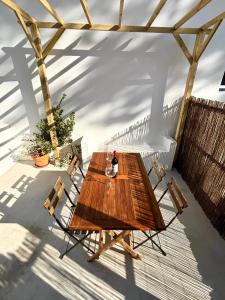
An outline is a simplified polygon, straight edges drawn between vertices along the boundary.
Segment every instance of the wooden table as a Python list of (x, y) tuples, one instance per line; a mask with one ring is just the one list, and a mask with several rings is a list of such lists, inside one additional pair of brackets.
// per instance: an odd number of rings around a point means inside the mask
[[(75, 213), (69, 226), (70, 230), (106, 230), (112, 238), (107, 244), (100, 244), (99, 250), (88, 260), (90, 261), (99, 257), (102, 253), (110, 248), (116, 243), (120, 243), (133, 257), (138, 258), (139, 256), (132, 248), (129, 243), (125, 242), (124, 238), (130, 235), (132, 230), (140, 230), (144, 231), (151, 230), (162, 230), (166, 228), (148, 176), (141, 157), (139, 153), (117, 153), (117, 157), (119, 162), (119, 169), (117, 177), (111, 179), (105, 176), (106, 158), (106, 153), (102, 152), (94, 152), (88, 170), (82, 186)], [(118, 235), (115, 230), (122, 230)], [(109, 181), (111, 181), (111, 187), (109, 187)]]

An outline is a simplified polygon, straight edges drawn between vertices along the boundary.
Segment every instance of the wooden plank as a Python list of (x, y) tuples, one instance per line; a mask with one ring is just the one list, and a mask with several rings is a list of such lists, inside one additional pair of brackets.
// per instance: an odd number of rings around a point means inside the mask
[(86, 1), (87, 0), (80, 0), (81, 4), (83, 9), (88, 22), (91, 27), (93, 23), (93, 21), (90, 14)]
[(37, 63), (38, 69), (41, 85), (44, 102), (45, 110), (48, 123), (50, 130), (50, 135), (53, 148), (54, 154), (56, 160), (59, 159), (59, 151), (57, 147), (58, 146), (58, 142), (56, 130), (54, 123), (54, 118), (52, 110), (52, 105), (50, 93), (47, 79), (46, 68), (44, 61), (42, 57), (42, 48), (40, 40), (40, 34), (38, 28), (36, 24), (32, 24), (34, 25), (31, 25), (31, 30), (32, 38), (35, 44), (36, 48), (40, 51), (41, 51), (41, 56), (37, 59)]
[[(110, 31), (127, 32), (131, 32), (162, 33), (173, 33), (174, 31), (174, 27), (154, 27), (152, 26), (148, 28), (145, 26), (123, 25), (122, 24), (120, 28), (117, 24), (92, 24), (91, 28), (90, 25), (86, 23), (64, 23), (63, 25), (59, 23), (49, 22), (37, 22), (37, 26), (40, 28), (47, 28), (51, 29), (57, 28), (61, 28), (79, 30), (83, 30), (104, 31)], [(179, 28), (175, 31), (178, 33), (185, 34), (196, 34), (202, 31), (198, 28), (192, 27), (194, 28)], [(26, 25), (30, 25), (29, 21)]]
[(159, 161), (158, 159), (153, 159), (152, 163), (154, 171), (158, 179), (158, 183), (162, 181), (163, 178), (166, 174), (166, 172), (163, 166)]
[(67, 169), (67, 174), (71, 177), (73, 176), (77, 169), (79, 165), (79, 163), (80, 163), (77, 155), (74, 155), (74, 156)]
[(13, 1), (9, 0), (0, 0), (0, 1), (11, 9), (13, 10), (31, 22), (34, 23), (37, 21), (35, 18), (30, 15), (16, 4)]
[(53, 215), (60, 199), (61, 199), (62, 195), (64, 191), (65, 185), (62, 181), (61, 184), (61, 185), (54, 200), (53, 201), (51, 206), (49, 210), (49, 212), (52, 216)]
[(43, 205), (45, 208), (50, 209), (50, 206), (55, 194), (58, 190), (60, 185), (61, 185), (62, 181), (61, 177), (58, 177), (58, 178), (54, 186), (49, 195), (45, 201)]
[(182, 100), (180, 112), (177, 124), (176, 132), (175, 137), (177, 144), (175, 156), (174, 160), (176, 160), (180, 145), (183, 132), (186, 118), (189, 100), (192, 92), (193, 86), (198, 64), (198, 59), (197, 61), (199, 51), (201, 48), (204, 38), (205, 34), (206, 33), (202, 32), (195, 36), (197, 37), (196, 38), (193, 53), (192, 55), (193, 59), (192, 63), (190, 66), (186, 83), (184, 95)]
[(109, 188), (108, 183), (110, 179), (104, 175), (106, 166), (106, 153), (95, 152), (93, 155), (84, 181), (81, 189), (79, 198), (74, 216), (69, 227), (72, 230), (135, 230), (164, 229), (165, 225), (149, 180), (140, 155), (136, 153), (131, 154), (125, 153), (117, 153), (119, 164), (119, 170), (117, 178), (111, 178), (111, 188)]
[(122, 18), (124, 6), (124, 0), (120, 0), (119, 16), (118, 26), (121, 27), (122, 22)]
[(207, 47), (213, 37), (221, 23), (222, 23), (223, 19), (220, 20), (216, 23), (212, 29), (211, 33), (208, 36), (204, 42), (202, 47), (198, 54), (197, 59), (198, 60), (199, 60), (201, 56)]
[(184, 208), (187, 208), (188, 207), (188, 203), (183, 193), (182, 192), (181, 188), (179, 187), (174, 177), (172, 177), (171, 181), (174, 188), (175, 189), (178, 196), (181, 201), (182, 204)]
[(193, 58), (188, 49), (186, 45), (181, 37), (178, 33), (174, 32), (173, 35), (178, 44), (186, 57), (191, 65), (191, 62), (192, 64)]
[(213, 0), (200, 0), (200, 2), (193, 7), (190, 11), (177, 22), (174, 27), (174, 30), (177, 30), (179, 28), (191, 18), (195, 15), (202, 9), (210, 2)]
[(15, 12), (15, 13), (20, 24), (32, 47), (35, 53), (36, 57), (39, 57), (40, 55), (40, 53), (35, 45), (29, 32), (25, 22), (22, 17), (21, 14), (16, 11)]
[(147, 28), (149, 28), (152, 24), (162, 9), (165, 4), (166, 4), (167, 0), (160, 0), (160, 1), (153, 12), (148, 21), (146, 25)]
[(222, 13), (218, 15), (214, 18), (209, 21), (201, 26), (200, 28), (203, 30), (205, 30), (212, 26), (216, 23), (225, 18), (225, 12)]
[(49, 0), (39, 0), (40, 2), (43, 6), (56, 20), (57, 21), (61, 24), (64, 24), (64, 20), (61, 18), (52, 6), (48, 1)]
[(65, 28), (59, 28), (52, 38), (50, 39), (49, 43), (48, 43), (43, 51), (43, 55), (42, 53), (43, 59), (45, 59), (49, 53), (53, 48), (57, 42), (64, 32), (65, 30)]
[(178, 214), (182, 214), (183, 211), (180, 205), (175, 193), (174, 192), (172, 185), (172, 184), (170, 181), (168, 184), (168, 189), (170, 193), (171, 197), (173, 201), (174, 206), (177, 211), (178, 212), (180, 213)]

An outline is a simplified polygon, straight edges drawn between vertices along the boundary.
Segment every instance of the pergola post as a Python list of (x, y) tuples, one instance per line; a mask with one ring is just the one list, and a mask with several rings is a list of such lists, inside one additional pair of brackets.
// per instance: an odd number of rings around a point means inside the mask
[(198, 34), (197, 33), (192, 57), (192, 62), (190, 63), (188, 75), (186, 82), (184, 94), (182, 101), (179, 117), (176, 130), (175, 138), (177, 142), (177, 146), (176, 150), (175, 159), (176, 160), (181, 142), (181, 140), (184, 128), (186, 118), (187, 114), (188, 106), (192, 92), (193, 87), (196, 74), (199, 60), (199, 54), (202, 48), (202, 46), (204, 39), (205, 34), (206, 33), (202, 32)]
[(42, 48), (40, 38), (40, 34), (38, 28), (36, 24), (32, 24), (31, 27), (31, 35), (34, 43), (40, 55), (36, 56), (38, 69), (41, 85), (44, 102), (44, 105), (48, 123), (50, 131), (50, 135), (54, 153), (55, 160), (59, 160), (59, 151), (57, 147), (58, 146), (58, 142), (56, 130), (54, 122), (54, 118), (52, 110), (52, 105), (50, 93), (48, 83), (46, 72), (46, 67), (42, 54)]

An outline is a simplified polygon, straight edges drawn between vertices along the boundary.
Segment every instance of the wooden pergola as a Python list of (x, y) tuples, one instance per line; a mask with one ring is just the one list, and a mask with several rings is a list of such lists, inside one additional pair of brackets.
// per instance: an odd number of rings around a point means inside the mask
[[(55, 160), (59, 158), (59, 152), (57, 147), (58, 143), (52, 110), (52, 105), (48, 82), (46, 74), (46, 69), (45, 60), (55, 45), (66, 29), (97, 31), (136, 32), (155, 33), (165, 33), (173, 35), (178, 44), (189, 63), (189, 69), (183, 98), (175, 136), (177, 143), (176, 154), (180, 145), (186, 117), (188, 104), (192, 91), (195, 77), (199, 60), (221, 23), (225, 17), (225, 11), (210, 20), (198, 28), (183, 27), (184, 24), (213, 0), (198, 0), (196, 4), (172, 27), (154, 27), (152, 25), (168, 0), (160, 0), (147, 21), (145, 26), (122, 25), (124, 5), (124, 0), (118, 0), (118, 20), (117, 24), (96, 24), (93, 20), (87, 4), (85, 0), (80, 0), (81, 5), (88, 23), (66, 23), (49, 2), (48, 0), (39, 0), (40, 4), (54, 17), (55, 22), (43, 22), (38, 20), (29, 14), (11, 0), (0, 0), (3, 3), (7, 6), (15, 13), (19, 23), (21, 26), (35, 53), (40, 79), (44, 102), (45, 110), (50, 130), (51, 139), (54, 151)], [(41, 40), (39, 28), (58, 29), (47, 44), (43, 50)], [(195, 42), (193, 51), (190, 51), (181, 36), (181, 34), (195, 35)]]

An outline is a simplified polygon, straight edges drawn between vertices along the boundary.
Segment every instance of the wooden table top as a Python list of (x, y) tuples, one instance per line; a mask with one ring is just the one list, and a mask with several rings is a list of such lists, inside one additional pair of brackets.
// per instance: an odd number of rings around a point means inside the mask
[[(85, 178), (82, 186), (75, 213), (69, 226), (70, 230), (107, 230), (111, 229), (118, 230), (162, 230), (166, 228), (148, 176), (141, 157), (139, 153), (117, 153), (117, 157), (119, 162), (119, 170), (116, 178), (109, 178), (105, 176), (106, 158), (106, 153), (102, 152), (94, 152)], [(111, 179), (111, 187), (107, 184)]]

